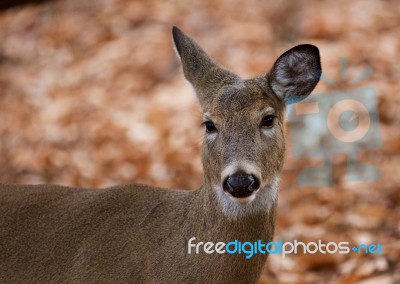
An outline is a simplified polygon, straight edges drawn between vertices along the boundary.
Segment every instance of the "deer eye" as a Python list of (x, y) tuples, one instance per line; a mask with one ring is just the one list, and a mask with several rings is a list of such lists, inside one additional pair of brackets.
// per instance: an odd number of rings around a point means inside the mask
[(213, 122), (208, 120), (208, 121), (203, 122), (204, 126), (205, 124), (206, 132), (208, 133), (212, 133), (217, 131), (217, 129), (214, 123)]
[(261, 124), (262, 127), (267, 128), (272, 128), (274, 126), (275, 116), (273, 115), (267, 115), (263, 117)]

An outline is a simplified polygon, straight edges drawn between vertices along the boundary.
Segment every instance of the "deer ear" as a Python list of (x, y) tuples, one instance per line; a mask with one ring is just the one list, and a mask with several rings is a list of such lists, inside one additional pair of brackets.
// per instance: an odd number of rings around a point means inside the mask
[(218, 66), (205, 52), (197, 43), (178, 28), (174, 26), (172, 30), (173, 39), (176, 50), (181, 60), (185, 77), (194, 87), (199, 98), (201, 101), (205, 95), (206, 96), (213, 92), (230, 78), (235, 77), (236, 75)]
[(173, 40), (178, 54), (181, 60), (184, 74), (186, 79), (197, 89), (200, 88), (201, 82), (202, 77), (210, 71), (216, 65), (213, 61), (202, 49), (194, 40), (189, 37), (178, 28), (174, 26), (172, 30)]
[(267, 78), (269, 85), (277, 96), (283, 100), (288, 104), (294, 103), (305, 99), (312, 91), (320, 79), (321, 73), (321, 67), (318, 47), (308, 44), (303, 45), (299, 45), (287, 51), (278, 58), (271, 71), (267, 74)]

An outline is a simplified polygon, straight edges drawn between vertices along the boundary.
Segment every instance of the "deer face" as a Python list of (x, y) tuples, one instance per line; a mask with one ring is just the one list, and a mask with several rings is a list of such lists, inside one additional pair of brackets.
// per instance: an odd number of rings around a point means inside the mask
[(275, 203), (284, 156), (285, 147), (284, 140), (284, 119), (285, 105), (302, 100), (310, 94), (319, 80), (321, 69), (318, 49), (311, 45), (300, 45), (293, 48), (281, 55), (267, 74), (254, 79), (244, 80), (232, 72), (220, 67), (190, 38), (178, 29), (174, 27), (173, 35), (176, 48), (182, 62), (185, 77), (194, 87), (202, 109), (204, 118), (205, 136), (203, 147), (202, 159), (205, 173), (205, 182), (213, 189), (219, 200), (225, 213), (231, 215), (236, 215), (241, 212), (253, 212), (246, 207), (250, 206), (256, 210), (261, 210)]
[[(259, 192), (266, 190), (277, 183), (282, 166), (285, 146), (284, 141), (283, 123), (284, 117), (284, 103), (277, 98), (273, 93), (267, 94), (256, 80), (239, 81), (234, 85), (228, 85), (221, 88), (207, 104), (203, 105), (204, 117), (205, 137), (203, 147), (203, 164), (210, 168), (205, 169), (206, 177), (221, 198), (228, 198), (234, 202), (244, 204), (251, 203)], [(266, 194), (274, 195), (277, 193), (270, 192)]]

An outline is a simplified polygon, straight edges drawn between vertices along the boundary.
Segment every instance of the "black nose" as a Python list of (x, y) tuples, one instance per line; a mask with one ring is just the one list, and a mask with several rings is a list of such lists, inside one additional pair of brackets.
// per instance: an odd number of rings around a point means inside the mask
[(253, 192), (259, 188), (260, 184), (259, 180), (254, 176), (248, 174), (244, 172), (238, 172), (229, 176), (224, 180), (223, 185), (223, 189), (234, 197), (239, 198), (244, 198), (250, 196)]

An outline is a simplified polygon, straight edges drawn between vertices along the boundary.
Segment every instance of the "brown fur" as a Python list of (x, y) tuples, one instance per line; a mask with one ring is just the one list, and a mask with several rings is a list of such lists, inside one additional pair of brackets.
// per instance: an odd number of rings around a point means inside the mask
[[(269, 242), (273, 238), (275, 222), (276, 196), (284, 155), (284, 116), (285, 102), (295, 97), (302, 98), (310, 93), (318, 81), (320, 69), (318, 49), (309, 45), (295, 47), (280, 57), (269, 74), (253, 79), (245, 80), (215, 64), (197, 44), (175, 27), (173, 33), (175, 45), (182, 61), (185, 77), (193, 84), (205, 116), (214, 122), (219, 132), (205, 135), (202, 157), (204, 168), (205, 183), (197, 191), (168, 190), (141, 185), (127, 185), (95, 190), (71, 188), (53, 185), (0, 185), (0, 283), (254, 283), (259, 277), (268, 255), (257, 254), (250, 259), (245, 259), (245, 255), (213, 254), (187, 254), (187, 241), (194, 236), (198, 242), (258, 241)], [(222, 172), (232, 165), (246, 169), (247, 164), (253, 165), (261, 179), (261, 187), (251, 202), (242, 204), (232, 200), (221, 189)], [(262, 129), (259, 125), (266, 107), (271, 107), (276, 117), (273, 129)]]

